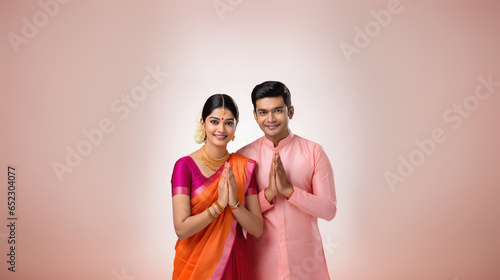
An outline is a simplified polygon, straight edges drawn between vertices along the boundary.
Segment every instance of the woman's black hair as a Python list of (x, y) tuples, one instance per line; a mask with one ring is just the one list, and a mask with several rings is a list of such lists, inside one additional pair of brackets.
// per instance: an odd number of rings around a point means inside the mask
[(223, 94), (215, 94), (210, 97), (206, 101), (202, 111), (202, 118), (203, 122), (205, 122), (207, 117), (212, 113), (215, 109), (224, 107), (227, 110), (231, 111), (235, 118), (237, 123), (239, 120), (239, 113), (238, 108), (235, 102), (229, 95)]

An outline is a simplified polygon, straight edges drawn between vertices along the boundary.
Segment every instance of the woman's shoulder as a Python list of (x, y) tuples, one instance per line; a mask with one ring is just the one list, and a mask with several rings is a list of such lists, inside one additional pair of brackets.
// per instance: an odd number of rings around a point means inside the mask
[(190, 155), (189, 155), (182, 157), (177, 160), (174, 166), (174, 168), (188, 168), (190, 169), (195, 163), (193, 159)]

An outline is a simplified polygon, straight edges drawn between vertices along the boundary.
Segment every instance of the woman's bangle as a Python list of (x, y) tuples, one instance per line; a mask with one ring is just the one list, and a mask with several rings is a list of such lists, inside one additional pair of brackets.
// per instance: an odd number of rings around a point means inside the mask
[(217, 202), (215, 202), (211, 205), (218, 210), (219, 210), (220, 214), (221, 213), (224, 211), (224, 207), (220, 206), (219, 202), (215, 201)]
[(210, 219), (213, 221), (217, 218), (213, 216), (209, 209), (211, 208), (207, 208), (206, 211)]
[(215, 206), (215, 204), (211, 204), (213, 205), (211, 206), (214, 210), (216, 214), (217, 212), (217, 216), (221, 214), (221, 211), (217, 208), (219, 207)]
[(218, 202), (217, 200), (215, 203), (215, 204), (218, 208), (219, 206), (219, 209), (221, 212), (224, 211), (225, 207), (222, 207)]
[(239, 199), (236, 204), (233, 206), (229, 206), (230, 211), (231, 210), (235, 210), (239, 208), (240, 208), (241, 204), (240, 205)]

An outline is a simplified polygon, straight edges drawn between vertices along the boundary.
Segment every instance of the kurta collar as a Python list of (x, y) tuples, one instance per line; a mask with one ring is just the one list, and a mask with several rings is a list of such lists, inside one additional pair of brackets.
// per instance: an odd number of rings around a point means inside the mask
[(289, 135), (283, 139), (279, 142), (277, 147), (274, 147), (274, 146), (273, 142), (266, 138), (268, 137), (264, 136), (263, 137), (263, 141), (265, 145), (269, 147), (273, 150), (280, 150), (287, 145), (293, 140), (294, 136), (294, 135), (289, 128)]

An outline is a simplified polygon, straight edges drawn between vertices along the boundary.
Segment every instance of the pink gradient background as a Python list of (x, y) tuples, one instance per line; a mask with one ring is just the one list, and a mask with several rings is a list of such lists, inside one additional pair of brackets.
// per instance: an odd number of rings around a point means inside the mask
[[(236, 6), (220, 18), (211, 1), (73, 1), (59, 5), (59, 11), (15, 52), (7, 36), (10, 31), (20, 35), (24, 17), (29, 18), (43, 10), (37, 1), (1, 1), (0, 8), (1, 105), (0, 192), (0, 279), (125, 279), (133, 275), (135, 280), (170, 279), (176, 238), (172, 223), (170, 179), (174, 161), (200, 147), (192, 141), (195, 119), (205, 99), (215, 92), (233, 95), (242, 112), (236, 140), (228, 146), (231, 152), (262, 135), (251, 115), (250, 90), (264, 80), (281, 80), (289, 86), (297, 113), (290, 126), (294, 133), (321, 143), (331, 158), (336, 178), (338, 214), (332, 222), (320, 221), (330, 274), (336, 280), (369, 279), (500, 279), (500, 208), (497, 200), (500, 195), (500, 86), (455, 130), (443, 118), (443, 113), (475, 92), (479, 76), (492, 75), (494, 81), (500, 81), (500, 36), (500, 1), (400, 1), (402, 11), (348, 62), (339, 46), (342, 41), (354, 45), (355, 27), (361, 28), (374, 19), (369, 11), (387, 9), (387, 1), (231, 1)], [(414, 173), (392, 191), (383, 176), (386, 171), (397, 173), (400, 155), (406, 158), (417, 148), (414, 140), (429, 138), (435, 128), (443, 128), (447, 137)], [(115, 127), (71, 173), (65, 173), (60, 183), (51, 166), (53, 161), (64, 163), (67, 145), (73, 148), (85, 138), (81, 131), (95, 129), (104, 118), (109, 118)], [(110, 107), (113, 101), (142, 83), (148, 66), (170, 73), (123, 121)], [(11, 163), (17, 168), (17, 273), (7, 272), (7, 167)]]

